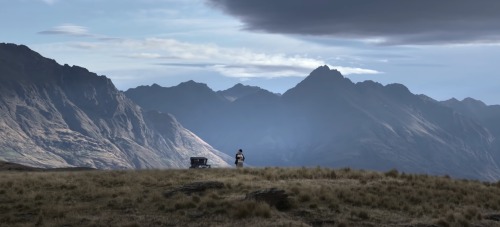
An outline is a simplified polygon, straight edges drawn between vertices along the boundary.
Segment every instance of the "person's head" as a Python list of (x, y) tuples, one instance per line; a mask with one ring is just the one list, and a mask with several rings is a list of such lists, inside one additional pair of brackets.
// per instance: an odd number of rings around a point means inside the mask
[(239, 149), (238, 152), (243, 152), (242, 149)]

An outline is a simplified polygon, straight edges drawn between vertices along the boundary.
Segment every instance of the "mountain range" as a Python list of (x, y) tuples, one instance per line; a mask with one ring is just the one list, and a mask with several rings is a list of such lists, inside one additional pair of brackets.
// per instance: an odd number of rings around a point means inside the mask
[(236, 150), (243, 149), (248, 163), (257, 166), (317, 166), (383, 170), (397, 169), (404, 172), (420, 173), (486, 180), (500, 180), (500, 142), (500, 106), (489, 106), (475, 99), (437, 101), (424, 95), (413, 94), (402, 84), (383, 85), (372, 81), (354, 83), (335, 70), (322, 66), (314, 70), (301, 82), (283, 94), (277, 94), (258, 87), (239, 84), (224, 91), (214, 91), (205, 84), (188, 81), (172, 87), (163, 87), (156, 84), (134, 88), (123, 92), (118, 90), (109, 79), (77, 66), (61, 65), (36, 53), (25, 46), (12, 44), (0, 44), (0, 150), (0, 160), (38, 167), (88, 167), (102, 169), (177, 168), (187, 168), (190, 156), (205, 156), (214, 167), (229, 167)]
[(500, 117), (497, 106), (486, 106), (478, 101), (471, 104), (468, 99), (456, 102), (452, 100), (440, 102), (424, 95), (414, 95), (402, 84), (382, 85), (372, 81), (354, 83), (335, 70), (322, 66), (315, 70), (301, 82), (281, 95), (272, 93), (263, 89), (239, 84), (225, 91), (214, 91), (205, 84), (189, 81), (172, 87), (150, 86), (140, 86), (126, 91), (125, 95), (145, 109), (171, 113), (185, 126), (217, 149), (230, 155), (240, 148), (244, 149), (248, 162), (260, 166), (321, 166), (387, 170), (394, 168), (405, 172), (447, 175), (464, 178), (495, 180), (500, 179), (498, 140)]
[(78, 66), (60, 65), (53, 60), (45, 58), (25, 46), (12, 44), (0, 44), (0, 139), (0, 159), (11, 162), (37, 167), (68, 167), (75, 166), (105, 169), (172, 168), (182, 168), (189, 167), (189, 156), (205, 156), (213, 166), (228, 167), (231, 158), (215, 149), (185, 128), (171, 114), (154, 111), (145, 111), (128, 98), (114, 86), (110, 79), (90, 72), (86, 69)]

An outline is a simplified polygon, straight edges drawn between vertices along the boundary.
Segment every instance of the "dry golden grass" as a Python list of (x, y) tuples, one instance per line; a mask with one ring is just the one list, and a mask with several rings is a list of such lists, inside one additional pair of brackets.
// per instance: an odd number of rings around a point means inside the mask
[[(500, 222), (484, 219), (489, 214), (500, 213), (500, 184), (463, 180), (454, 180), (447, 177), (434, 177), (423, 175), (401, 174), (394, 170), (384, 173), (344, 169), (337, 170), (322, 168), (246, 168), (238, 169), (158, 170), (126, 171), (50, 172), (0, 172), (0, 226), (310, 226), (416, 226), (420, 224), (443, 226), (500, 226)], [(284, 190), (290, 195), (291, 207), (287, 210), (279, 210), (264, 203), (244, 199), (246, 194), (253, 191), (273, 187)], [(167, 199), (162, 192), (196, 181), (218, 181), (224, 183), (224, 188), (189, 195), (178, 193)]]

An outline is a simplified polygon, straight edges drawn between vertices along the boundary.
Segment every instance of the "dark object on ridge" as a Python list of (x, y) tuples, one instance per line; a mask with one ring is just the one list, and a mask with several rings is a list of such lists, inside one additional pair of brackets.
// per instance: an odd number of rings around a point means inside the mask
[(204, 157), (190, 157), (190, 167), (188, 168), (211, 168), (211, 165), (207, 165), (207, 163), (208, 159)]
[(291, 206), (289, 199), (288, 201), (288, 194), (283, 190), (282, 190), (275, 188), (271, 188), (269, 189), (265, 189), (252, 192), (247, 194), (245, 198), (246, 199), (252, 199), (258, 201), (262, 201), (267, 203), (271, 206), (275, 207), (279, 210), (286, 210), (292, 207)]
[(220, 189), (224, 187), (224, 185), (222, 182), (214, 181), (207, 181), (203, 182), (195, 182), (184, 185), (169, 191), (165, 191), (163, 194), (166, 198), (173, 196), (175, 193), (180, 192), (184, 193), (188, 195), (198, 192), (202, 192), (209, 189)]

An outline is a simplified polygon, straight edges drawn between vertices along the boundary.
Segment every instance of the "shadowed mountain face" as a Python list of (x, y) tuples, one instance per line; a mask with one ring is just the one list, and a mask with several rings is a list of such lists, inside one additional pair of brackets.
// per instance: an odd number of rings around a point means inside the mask
[(470, 98), (467, 98), (459, 102), (457, 99), (452, 99), (445, 101), (443, 101), (440, 103), (453, 109), (457, 112), (473, 119), (479, 122), (489, 130), (496, 138), (500, 138), (500, 105), (494, 105), (488, 106), (481, 101)]
[(26, 47), (9, 44), (0, 44), (0, 139), (0, 159), (17, 163), (40, 167), (84, 166), (104, 169), (188, 167), (190, 156), (206, 156), (214, 166), (228, 166), (229, 157), (216, 150), (179, 124), (173, 116), (153, 111), (145, 112), (122, 93), (116, 89), (110, 80), (103, 76), (98, 76), (81, 67), (56, 64), (54, 60), (47, 59)]
[(467, 98), (459, 102), (457, 99), (451, 99), (440, 103), (453, 109), (457, 112), (478, 122), (488, 130), (495, 138), (493, 142), (493, 148), (494, 146), (493, 154), (498, 163), (500, 160), (500, 105), (494, 105), (488, 106), (481, 101), (470, 98)]
[[(248, 148), (250, 142), (263, 140), (260, 132), (274, 130), (273, 118), (280, 109), (279, 96), (264, 89), (238, 85), (225, 91), (217, 92), (213, 91), (204, 84), (189, 81), (176, 86), (167, 88), (156, 85), (138, 87), (124, 92), (128, 97), (145, 109), (171, 113), (187, 128), (191, 130), (217, 149), (231, 155), (239, 148)], [(260, 162), (259, 156), (253, 156), (253, 163), (263, 165), (277, 163), (275, 162)]]
[[(307, 78), (281, 96), (260, 89), (247, 93), (242, 90), (238, 93), (238, 85), (226, 91), (214, 92), (202, 84), (189, 83), (204, 89), (188, 92), (180, 88), (183, 84), (175, 87), (163, 88), (156, 85), (127, 90), (126, 95), (145, 108), (173, 113), (182, 124), (221, 151), (232, 154), (239, 148), (243, 148), (250, 163), (257, 165), (276, 165), (348, 167), (384, 170), (395, 168), (407, 172), (437, 174), (446, 174), (457, 177), (474, 178), (496, 180), (500, 179), (500, 174), (495, 153), (495, 135), (481, 121), (465, 116), (442, 104), (425, 96), (412, 94), (405, 86), (398, 84), (383, 85), (370, 81), (355, 84), (335, 70), (323, 66), (313, 71)], [(239, 96), (232, 93), (247, 94)], [(226, 97), (233, 97), (230, 102)], [(204, 93), (197, 98), (192, 97)]]

